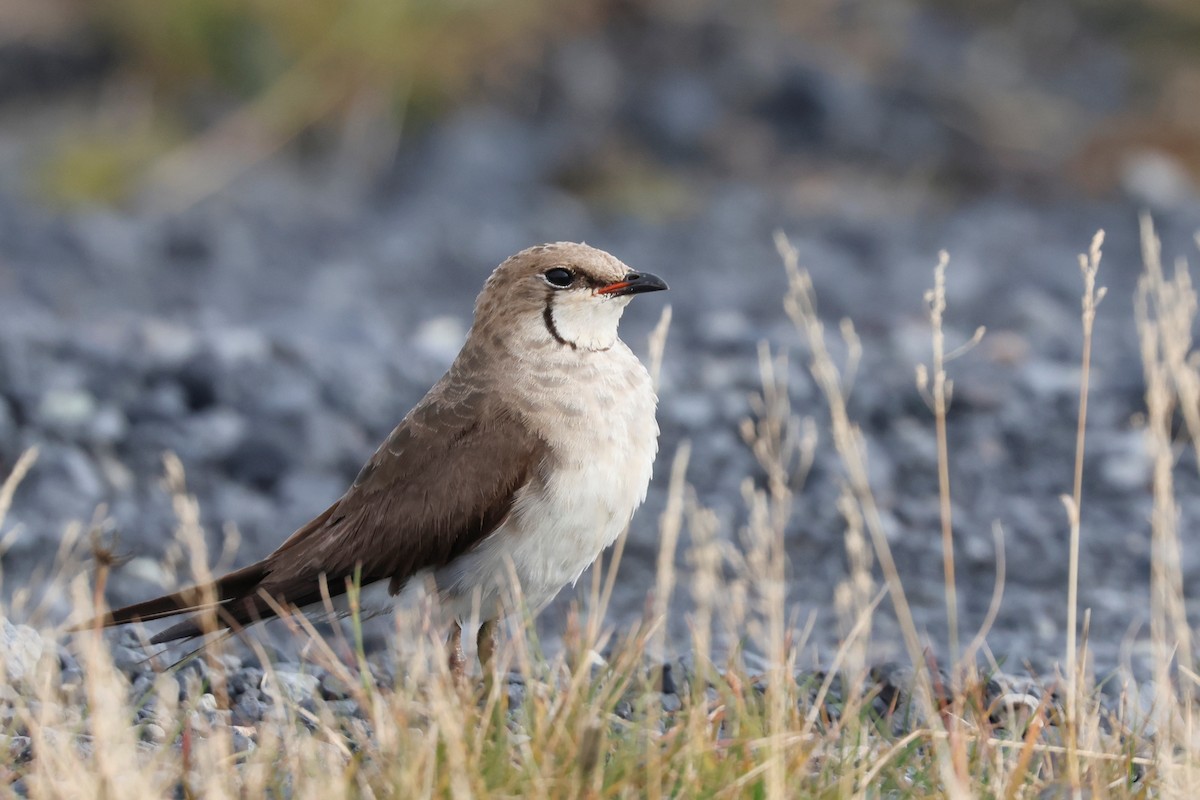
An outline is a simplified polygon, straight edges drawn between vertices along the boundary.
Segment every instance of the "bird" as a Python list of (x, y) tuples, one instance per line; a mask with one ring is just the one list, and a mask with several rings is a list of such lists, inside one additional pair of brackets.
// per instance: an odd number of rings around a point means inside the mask
[(212, 581), (107, 612), (75, 630), (188, 615), (150, 638), (152, 644), (187, 642), (220, 632), (228, 636), (287, 611), (327, 616), (331, 598), (345, 608), (349, 589), (361, 590), (363, 615), (392, 610), (405, 592), (421, 584), (430, 589), (453, 626), (448, 639), (450, 669), (461, 677), (466, 667), (461, 634), (472, 618), (479, 623), (477, 654), (485, 668), (495, 648), (496, 623), (506, 615), (514, 578), (528, 607), (536, 611), (572, 583), (617, 539), (646, 497), (658, 448), (657, 397), (647, 369), (618, 335), (618, 323), (633, 296), (669, 288), (657, 275), (633, 270), (607, 252), (581, 243), (559, 242), (530, 247), (507, 258), (491, 274), (476, 300), (472, 326), (453, 364), (366, 461), (345, 493), (261, 560)]

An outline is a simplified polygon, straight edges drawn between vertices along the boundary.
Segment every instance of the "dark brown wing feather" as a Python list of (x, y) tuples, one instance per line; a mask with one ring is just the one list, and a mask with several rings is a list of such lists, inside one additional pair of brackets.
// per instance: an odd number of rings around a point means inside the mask
[[(348, 581), (358, 576), (363, 586), (386, 579), (393, 595), (418, 571), (447, 564), (491, 533), (510, 512), (517, 492), (536, 475), (547, 454), (546, 444), (519, 419), (505, 412), (491, 395), (467, 390), (448, 376), (400, 424), (365, 465), (351, 488), (335, 504), (296, 532), (264, 560), (218, 579), (212, 588), (220, 626), (237, 628), (276, 615), (266, 595), (283, 607), (299, 607), (322, 600), (320, 577), (323, 573), (331, 597), (345, 593)], [(203, 609), (195, 587), (116, 610), (85, 627), (154, 619)], [(199, 636), (206, 630), (195, 616), (155, 636), (154, 643)]]

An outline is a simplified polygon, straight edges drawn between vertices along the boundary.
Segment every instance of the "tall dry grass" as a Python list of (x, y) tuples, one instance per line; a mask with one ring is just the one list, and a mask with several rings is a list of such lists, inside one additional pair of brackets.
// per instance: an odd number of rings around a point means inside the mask
[[(443, 632), (430, 625), (429, 608), (400, 609), (394, 620), (396, 677), (382, 682), (374, 678), (357, 619), (326, 637), (302, 620), (292, 620), (294, 635), (306, 642), (306, 660), (339, 679), (361, 712), (354, 717), (334, 701), (296, 702), (287, 679), (261, 646), (256, 648), (270, 705), (261, 724), (233, 727), (223, 675), (233, 657), (219, 644), (206, 654), (208, 670), (187, 672), (183, 693), (175, 674), (163, 671), (137, 696), (102, 638), (84, 633), (71, 641), (81, 669), (60, 671), (53, 628), (13, 628), (12, 648), (0, 654), (0, 792), (33, 797), (652, 797), (1191, 797), (1196, 793), (1195, 672), (1179, 567), (1180, 527), (1171, 479), (1178, 465), (1172, 425), (1181, 416), (1192, 447), (1200, 452), (1200, 378), (1191, 340), (1198, 299), (1182, 264), (1167, 278), (1149, 222), (1143, 231), (1146, 267), (1136, 302), (1147, 387), (1146, 436), (1154, 461), (1152, 632), (1156, 656), (1153, 718), (1143, 719), (1132, 682), (1119, 708), (1104, 708), (1087, 667), (1086, 628), (1077, 611), (1078, 554), (1087, 544), (1081, 495), (1091, 332), (1098, 302), (1099, 239), (1083, 259), (1083, 367), (1076, 460), (1064, 547), (1070, 573), (1062, 691), (1007, 685), (999, 696), (988, 696), (977, 662), (986, 655), (986, 625), (959, 647), (947, 455), (953, 439), (945, 418), (953, 393), (946, 366), (958, 352), (942, 335), (946, 258), (937, 266), (929, 299), (932, 361), (917, 382), (930, 401), (937, 443), (951, 662), (934, 669), (918, 635), (868, 476), (866, 447), (845, 401), (862, 346), (848, 322), (839, 328), (848, 358), (838, 363), (817, 310), (814, 286), (786, 239), (777, 240), (791, 285), (784, 309), (807, 339), (807, 364), (831, 414), (828, 432), (794, 411), (787, 389), (790, 360), (764, 345), (758, 354), (763, 383), (742, 430), (764, 477), (743, 483), (745, 514), (731, 532), (687, 483), (688, 446), (671, 455), (668, 504), (658, 522), (661, 546), (657, 577), (641, 621), (615, 628), (604, 614), (616, 582), (622, 544), (606, 558), (565, 629), (562, 649), (544, 653), (528, 618), (512, 622), (484, 679), (461, 683), (449, 674)], [(832, 599), (843, 640), (824, 672), (797, 675), (816, 616), (787, 607), (787, 581), (803, 579), (803, 565), (787, 565), (785, 542), (794, 497), (824, 440), (836, 450), (843, 472), (842, 512), (849, 570)], [(912, 687), (899, 698), (885, 698), (870, 672), (872, 622), (885, 602), (899, 620), (912, 669)], [(667, 656), (663, 627), (681, 578), (690, 600), (690, 665), (671, 697), (663, 696), (658, 663)], [(97, 586), (77, 567), (87, 539), (77, 535), (56, 578), (71, 590), (79, 619), (94, 611)], [(184, 545), (203, 540), (180, 470), (169, 466)], [(29, 462), (24, 459), (0, 490), (0, 512), (5, 511)], [(1000, 580), (992, 590), (992, 619), (1004, 581), (1002, 535), (996, 533)], [(663, 319), (651, 350), (660, 362), (669, 320)], [(206, 575), (208, 554), (193, 549), (194, 569)], [(690, 566), (685, 577), (674, 570), (679, 547)], [(522, 676), (524, 692), (510, 691), (510, 672)]]

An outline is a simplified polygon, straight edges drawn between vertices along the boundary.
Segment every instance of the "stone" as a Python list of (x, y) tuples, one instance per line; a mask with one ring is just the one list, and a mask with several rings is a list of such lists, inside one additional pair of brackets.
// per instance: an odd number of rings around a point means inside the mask
[(231, 710), (231, 721), (233, 725), (242, 726), (252, 726), (260, 722), (264, 715), (264, 706), (255, 694), (243, 693), (238, 698)]
[(460, 318), (453, 316), (438, 316), (427, 320), (420, 325), (412, 337), (412, 344), (420, 354), (431, 361), (449, 365), (456, 356), (466, 338), (467, 327)]
[(16, 625), (5, 619), (0, 629), (0, 650), (3, 654), (4, 665), (8, 681), (19, 690), (29, 690), (42, 658), (48, 649), (47, 643), (36, 629), (26, 625)]
[(284, 699), (297, 704), (301, 704), (311, 701), (320, 684), (320, 679), (314, 675), (280, 669), (265, 673), (260, 683), (260, 689), (275, 702)]
[(165, 742), (167, 738), (166, 730), (161, 726), (155, 723), (148, 723), (143, 726), (140, 733), (142, 740), (157, 744), (161, 744)]
[(86, 389), (65, 389), (50, 389), (43, 394), (38, 403), (35, 413), (35, 420), (38, 425), (62, 435), (68, 436), (76, 433), (84, 427), (97, 411), (97, 399)]
[(330, 673), (321, 677), (320, 682), (320, 689), (321, 697), (326, 700), (344, 700), (352, 694), (354, 687), (349, 685), (339, 676)]

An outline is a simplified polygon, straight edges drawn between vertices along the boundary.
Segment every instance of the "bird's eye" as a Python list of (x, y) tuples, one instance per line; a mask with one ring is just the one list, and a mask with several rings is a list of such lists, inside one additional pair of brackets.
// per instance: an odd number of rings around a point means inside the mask
[(543, 275), (544, 279), (551, 285), (557, 288), (565, 288), (571, 285), (574, 279), (574, 275), (568, 269), (562, 268), (553, 268), (546, 271)]

